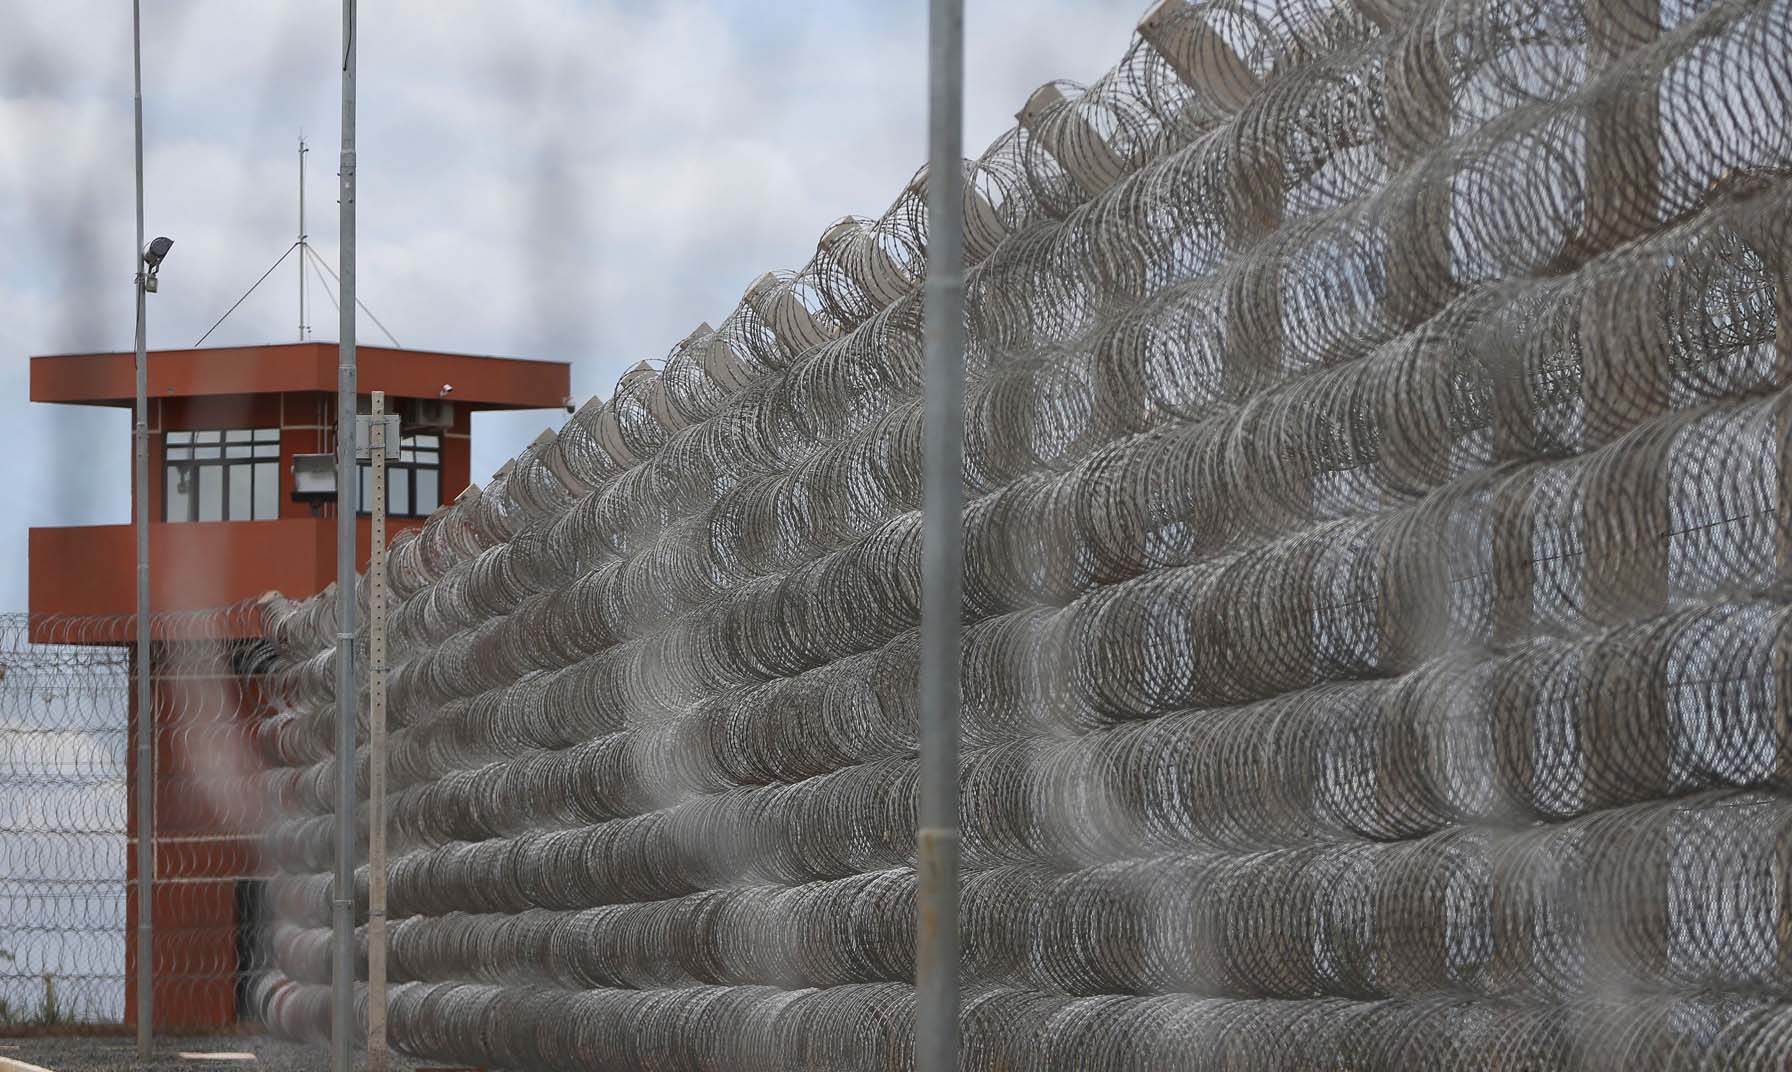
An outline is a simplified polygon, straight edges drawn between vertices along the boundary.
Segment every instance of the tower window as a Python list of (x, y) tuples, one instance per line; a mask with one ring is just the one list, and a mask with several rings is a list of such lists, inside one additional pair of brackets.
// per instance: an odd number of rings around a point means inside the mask
[(169, 522), (270, 520), (278, 518), (280, 437), (279, 428), (188, 431), (166, 432), (164, 480), (164, 519)]
[[(441, 499), (441, 435), (417, 433), (404, 436), (401, 441), (399, 460), (387, 463), (387, 516), (406, 517), (427, 517), (439, 507)], [(359, 512), (367, 515), (372, 496), (372, 476), (370, 464), (364, 461), (360, 467)]]

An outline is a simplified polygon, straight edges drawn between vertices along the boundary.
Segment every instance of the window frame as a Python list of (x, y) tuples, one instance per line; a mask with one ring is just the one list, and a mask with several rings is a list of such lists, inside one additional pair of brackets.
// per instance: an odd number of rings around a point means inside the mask
[[(163, 431), (162, 470), (162, 523), (226, 523), (277, 520), (280, 515), (281, 473), (281, 430), (278, 426), (243, 428), (173, 429)], [(204, 488), (210, 472), (215, 472), (218, 485), (217, 518), (203, 519)], [(238, 470), (247, 475), (245, 516), (232, 516), (232, 490)], [(257, 514), (260, 484), (271, 480), (272, 490), (268, 503), (271, 513)], [(177, 496), (185, 501), (184, 517), (174, 517)], [(187, 491), (178, 491), (183, 475)]]
[[(400, 437), (400, 458), (386, 463), (387, 489), (387, 516), (394, 518), (427, 518), (442, 506), (442, 457), (446, 436), (439, 432), (414, 432)], [(358, 466), (357, 516), (372, 516), (368, 501), (371, 482), (371, 462), (363, 459)], [(435, 503), (427, 510), (420, 510), (418, 504), (418, 473), (433, 472), (435, 476)], [(403, 485), (405, 510), (394, 510), (392, 505), (396, 489)]]

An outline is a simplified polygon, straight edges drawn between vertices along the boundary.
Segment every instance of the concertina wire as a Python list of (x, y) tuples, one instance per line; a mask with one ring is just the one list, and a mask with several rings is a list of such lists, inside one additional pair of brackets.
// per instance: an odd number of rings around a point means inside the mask
[[(966, 174), (967, 309), (962, 821), (965, 1069), (1771, 1069), (1792, 1053), (1792, 324), (1792, 2), (1613, 0), (1174, 0), (1153, 10), (1121, 62), (1094, 84), (1044, 86)], [(764, 276), (717, 329), (704, 325), (394, 545), (390, 773), (391, 1032), (411, 1054), (505, 1068), (739, 1070), (905, 1068), (913, 1058), (924, 171), (880, 218), (841, 220), (801, 271)], [(333, 592), (264, 607), (278, 711), (255, 730), (276, 923), (255, 998), (268, 1024), (300, 1038), (328, 1034), (335, 652)]]

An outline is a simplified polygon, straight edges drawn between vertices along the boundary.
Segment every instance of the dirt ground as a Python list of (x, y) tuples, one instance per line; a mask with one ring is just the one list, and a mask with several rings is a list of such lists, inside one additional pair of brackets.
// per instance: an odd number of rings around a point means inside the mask
[[(5, 1058), (39, 1066), (54, 1072), (123, 1072), (136, 1069), (173, 1070), (258, 1070), (262, 1072), (312, 1072), (329, 1069), (328, 1048), (247, 1035), (158, 1039), (157, 1054), (147, 1065), (137, 1060), (134, 1037), (76, 1037), (72, 1036), (0, 1038), (0, 1070), (6, 1069)], [(182, 1057), (180, 1053), (254, 1053), (254, 1061), (224, 1060)], [(390, 1067), (396, 1072), (414, 1072), (430, 1068), (395, 1055)]]

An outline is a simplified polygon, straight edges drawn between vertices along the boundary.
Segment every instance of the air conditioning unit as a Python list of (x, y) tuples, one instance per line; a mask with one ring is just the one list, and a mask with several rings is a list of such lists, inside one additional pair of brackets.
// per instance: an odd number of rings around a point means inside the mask
[(453, 400), (410, 398), (403, 400), (401, 412), (403, 426), (406, 433), (415, 430), (444, 430), (453, 426), (455, 417), (455, 405)]

